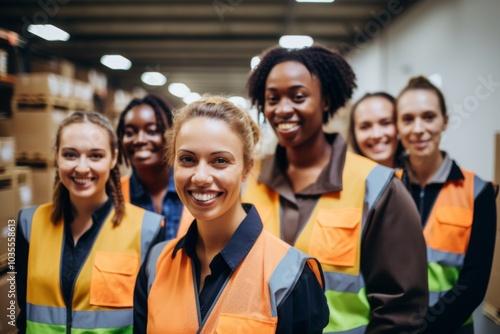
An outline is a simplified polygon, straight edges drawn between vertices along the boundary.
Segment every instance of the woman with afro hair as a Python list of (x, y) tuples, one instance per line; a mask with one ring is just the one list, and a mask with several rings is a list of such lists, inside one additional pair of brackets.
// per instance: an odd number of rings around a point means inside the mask
[(253, 203), (261, 215), (264, 227), (288, 243), (319, 260), (325, 275), (325, 292), (330, 311), (330, 319), (324, 333), (416, 333), (427, 308), (426, 251), (417, 209), (401, 181), (394, 176), (393, 170), (350, 152), (340, 135), (324, 133), (323, 126), (351, 97), (355, 85), (355, 74), (341, 55), (321, 46), (290, 50), (278, 47), (267, 50), (248, 79), (247, 88), (252, 102), (265, 117), (277, 135), (278, 145), (274, 154), (258, 163), (252, 177), (247, 182), (242, 201)]

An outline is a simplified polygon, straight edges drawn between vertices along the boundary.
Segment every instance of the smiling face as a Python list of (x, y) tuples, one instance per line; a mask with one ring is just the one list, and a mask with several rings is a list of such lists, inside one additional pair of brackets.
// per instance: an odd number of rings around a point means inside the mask
[(394, 158), (398, 143), (396, 126), (394, 119), (394, 107), (392, 103), (385, 98), (378, 96), (372, 96), (361, 101), (354, 111), (354, 136), (359, 149), (363, 155), (381, 164), (392, 168), (394, 164)]
[(95, 124), (87, 122), (85, 123), (74, 123), (67, 126), (60, 132), (60, 139), (57, 157), (58, 170), (62, 184), (68, 189), (72, 202), (82, 199), (95, 203), (101, 203), (105, 201), (107, 197), (105, 189), (111, 170), (116, 164), (118, 151), (112, 152), (110, 145), (110, 139), (106, 130)]
[(323, 113), (327, 111), (328, 107), (322, 100), (320, 83), (318, 78), (312, 75), (304, 65), (298, 62), (292, 61), (276, 64), (270, 72), (266, 81), (264, 113), (277, 135), (280, 145), (287, 147), (292, 147), (301, 146), (313, 140), (319, 136), (323, 136), (322, 125), (323, 117)]
[(125, 153), (134, 168), (139, 168), (147, 166), (155, 166), (163, 164), (163, 150), (164, 144), (163, 131), (159, 128), (153, 108), (147, 104), (142, 104), (131, 109), (126, 115), (124, 119), (124, 135), (122, 141)]
[(447, 117), (444, 117), (440, 107), (438, 96), (432, 90), (419, 89), (407, 90), (398, 100), (397, 105), (397, 124), (403, 146), (409, 150), (410, 156), (421, 157), (437, 157), (440, 155), (439, 148), (442, 132), (446, 129), (447, 121)]
[(245, 172), (243, 154), (243, 145), (240, 139), (224, 121), (200, 117), (195, 117), (182, 124), (176, 136), (175, 143), (174, 178), (177, 191), (181, 200), (193, 216), (199, 221), (209, 221), (218, 220), (231, 221), (232, 217), (236, 217), (241, 210), (240, 193)]

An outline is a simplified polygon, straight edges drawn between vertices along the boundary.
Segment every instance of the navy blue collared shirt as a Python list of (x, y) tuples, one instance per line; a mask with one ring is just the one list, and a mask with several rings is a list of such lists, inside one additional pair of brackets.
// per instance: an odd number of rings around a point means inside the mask
[[(312, 270), (306, 265), (299, 279), (290, 295), (278, 307), (278, 321), (276, 333), (285, 334), (321, 333), (328, 322), (329, 312), (323, 290)], [(228, 243), (221, 252), (216, 255), (210, 264), (211, 273), (205, 279), (202, 291), (198, 295), (199, 308), (201, 319), (205, 318), (214, 305), (218, 295), (227, 280), (245, 258), (263, 229), (263, 225), (257, 211), (253, 205), (243, 204), (247, 215), (237, 229)], [(146, 261), (141, 268), (137, 281), (134, 299), (134, 334), (146, 333), (147, 323), (147, 306), (148, 280), (145, 269)], [(193, 222), (185, 236), (179, 240), (172, 255), (174, 258), (179, 249), (184, 248), (186, 253), (193, 260), (196, 280), (196, 291), (199, 291), (201, 271), (200, 262), (196, 253), (196, 244), (198, 237), (197, 222)]]
[[(176, 237), (179, 224), (183, 209), (183, 204), (179, 198), (175, 188), (173, 170), (171, 170), (166, 193), (163, 199), (161, 214), (165, 217), (165, 240), (169, 240)], [(150, 196), (144, 188), (133, 170), (130, 177), (130, 202), (135, 205), (150, 211), (155, 212), (153, 201)]]

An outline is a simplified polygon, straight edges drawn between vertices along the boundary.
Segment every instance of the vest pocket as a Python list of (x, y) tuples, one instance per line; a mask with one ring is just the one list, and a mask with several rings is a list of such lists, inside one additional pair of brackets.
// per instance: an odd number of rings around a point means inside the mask
[(325, 209), (318, 212), (316, 223), (313, 228), (309, 249), (310, 255), (317, 258), (320, 263), (337, 266), (355, 267), (360, 238), (361, 216), (361, 210), (357, 208), (346, 208), (344, 209)]
[(271, 318), (268, 320), (264, 320), (246, 317), (241, 315), (229, 314), (220, 313), (218, 321), (216, 327), (215, 333), (218, 334), (252, 333), (267, 334), (274, 334), (276, 330), (277, 318)]
[(114, 307), (133, 307), (133, 293), (137, 274), (139, 270), (139, 256), (132, 254), (101, 252), (97, 251), (95, 255), (90, 287), (90, 305)]
[(460, 207), (443, 206), (436, 208), (436, 218), (437, 224), (432, 232), (431, 241), (429, 246), (437, 250), (463, 254), (465, 253), (469, 243), (471, 228), (473, 221), (473, 212), (472, 210)]

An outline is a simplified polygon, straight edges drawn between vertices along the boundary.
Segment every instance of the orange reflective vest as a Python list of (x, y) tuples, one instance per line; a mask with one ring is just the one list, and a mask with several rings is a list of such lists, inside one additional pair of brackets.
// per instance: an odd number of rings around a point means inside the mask
[[(324, 333), (347, 333), (351, 334), (364, 333), (369, 322), (370, 308), (365, 291), (365, 284), (360, 272), (361, 240), (367, 214), (373, 207), (395, 174), (393, 170), (377, 164), (366, 158), (347, 152), (342, 178), (344, 184), (348, 184), (340, 192), (321, 195), (309, 219), (298, 236), (294, 247), (318, 259), (323, 269), (325, 280), (325, 294), (331, 311), (329, 324), (324, 329)], [(255, 204), (265, 228), (276, 236), (281, 237), (281, 225), (287, 222), (281, 222), (279, 194), (257, 180), (261, 168), (257, 166), (257, 171), (251, 174), (241, 201)]]
[(172, 257), (174, 249), (179, 240), (177, 239), (157, 245), (153, 249), (147, 263), (149, 293), (148, 298), (148, 319), (147, 334), (166, 333), (245, 333), (274, 334), (277, 326), (277, 308), (293, 289), (306, 264), (311, 268), (318, 278), (319, 282), (323, 283), (319, 266), (316, 260), (310, 258), (263, 230), (250, 251), (227, 281), (211, 309), (202, 322), (199, 318), (199, 312), (197, 303), (198, 295), (192, 261), (182, 248)]
[[(464, 179), (445, 183), (438, 196), (424, 228), (424, 235), (427, 246), (429, 293), (429, 302), (431, 306), (435, 305), (445, 293), (453, 288), (458, 279), (468, 247), (472, 228), (474, 211), (474, 199), (487, 184), (471, 172), (461, 168)], [(464, 325), (472, 323), (472, 317)]]
[(26, 302), (27, 332), (32, 334), (75, 333), (99, 334), (106, 332), (132, 333), (133, 291), (138, 270), (152, 244), (159, 233), (163, 217), (126, 203), (125, 214), (120, 224), (116, 225), (111, 221), (114, 214), (113, 209), (104, 221), (85, 262), (82, 266), (74, 284), (72, 305), (66, 305), (61, 290), (62, 251), (64, 240), (64, 223), (62, 219), (56, 224), (51, 222), (52, 203), (20, 211), (20, 222), (24, 236), (29, 243), (27, 289)]

